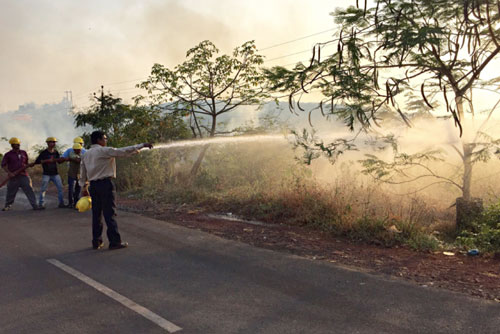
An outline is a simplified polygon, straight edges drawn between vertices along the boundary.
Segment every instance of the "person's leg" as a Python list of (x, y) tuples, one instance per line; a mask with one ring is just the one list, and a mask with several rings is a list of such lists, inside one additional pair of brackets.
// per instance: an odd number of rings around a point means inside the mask
[(107, 236), (111, 247), (121, 244), (121, 237), (118, 231), (117, 223), (114, 217), (116, 216), (115, 207), (115, 192), (114, 185), (111, 179), (103, 180), (103, 191), (102, 206), (104, 218), (107, 226)]
[(39, 197), (39, 206), (42, 207), (44, 206), (44, 202), (45, 196), (48, 186), (50, 180), (50, 176), (48, 175), (42, 175), (42, 180)]
[(28, 176), (21, 176), (20, 182), (20, 186), (25, 194), (30, 203), (34, 210), (35, 209), (37, 208), (36, 202), (36, 199), (32, 186), (31, 178)]
[(95, 249), (102, 243), (102, 236), (103, 226), (101, 218), (102, 214), (102, 209), (101, 192), (99, 186), (97, 182), (91, 182), (89, 189), (89, 193), (91, 197), (92, 201), (92, 243)]
[(7, 184), (7, 191), (5, 204), (5, 208), (9, 208), (14, 202), (19, 186), (19, 176), (17, 176), (10, 179)]
[(56, 186), (58, 193), (58, 197), (59, 205), (63, 205), (64, 207), (64, 202), (63, 187), (62, 180), (60, 176), (59, 175), (50, 176), (52, 181)]
[(78, 179), (75, 179), (75, 185), (73, 197), (73, 203), (76, 205), (80, 197), (81, 188), (79, 184)]
[(74, 196), (74, 187), (75, 179), (69, 176), (68, 177), (68, 206), (71, 207), (75, 204), (77, 203), (75, 202), (73, 202)]

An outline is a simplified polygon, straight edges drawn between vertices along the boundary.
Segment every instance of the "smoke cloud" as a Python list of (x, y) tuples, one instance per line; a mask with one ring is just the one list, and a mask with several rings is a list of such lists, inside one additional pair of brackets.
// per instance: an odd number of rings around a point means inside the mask
[[(212, 40), (225, 54), (248, 40), (255, 40), (261, 48), (333, 27), (332, 18), (327, 14), (339, 5), (345, 5), (344, 1), (316, 0), (313, 5), (303, 1), (278, 0), (273, 2), (261, 0), (250, 2), (222, 0), (144, 0), (75, 1), (53, 0), (0, 0), (0, 22), (2, 22), (0, 64), (0, 112), (13, 111), (25, 103), (34, 102), (40, 104), (58, 102), (67, 90), (73, 91), (74, 103), (78, 106), (85, 106), (89, 104), (88, 96), (103, 84), (121, 97), (128, 98), (139, 93), (133, 87), (139, 80), (147, 77), (153, 64), (157, 62), (172, 67), (183, 61), (187, 50), (205, 39)], [(309, 48), (315, 41), (310, 39), (267, 50), (264, 54), (270, 58), (284, 55)], [(284, 62), (304, 59), (309, 57), (304, 54), (293, 58), (284, 58)], [(328, 38), (327, 34), (317, 38), (321, 40)]]
[[(45, 141), (47, 137), (52, 136), (56, 137), (60, 145), (68, 146), (72, 143), (73, 139), (83, 131), (75, 129), (74, 124), (74, 120), (70, 112), (70, 100), (64, 99), (58, 103), (41, 105), (31, 103), (20, 106), (19, 109), (13, 112), (0, 113), (0, 137), (10, 138), (15, 137), (20, 138), (22, 149), (29, 151), (36, 145), (45, 145)], [(0, 141), (0, 152), (4, 153), (11, 148), (6, 141)]]

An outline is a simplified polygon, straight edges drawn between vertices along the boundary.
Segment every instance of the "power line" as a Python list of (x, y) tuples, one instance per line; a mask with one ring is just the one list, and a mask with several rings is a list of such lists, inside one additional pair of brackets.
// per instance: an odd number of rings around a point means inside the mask
[(115, 85), (117, 84), (128, 83), (140, 81), (147, 79), (149, 77), (142, 77), (144, 78), (140, 78), (131, 80), (116, 82), (110, 83), (106, 83), (102, 85), (106, 86)]
[[(280, 46), (292, 43), (298, 41), (302, 40), (319, 35), (324, 34), (324, 33), (336, 30), (338, 28), (333, 28), (329, 29), (318, 32), (305, 36), (300, 37), (295, 39), (280, 43), (266, 47), (262, 49), (259, 49), (259, 51), (262, 51), (274, 48)], [(148, 77), (145, 77), (141, 78), (130, 80), (116, 82), (106, 83), (102, 85), (106, 86), (110, 86), (118, 84), (136, 82), (148, 79)], [(268, 62), (284, 58), (295, 55), (300, 54), (312, 51), (309, 49), (307, 50), (301, 51), (299, 52), (286, 55), (279, 57), (273, 58), (265, 61), (263, 62)]]
[(277, 44), (273, 45), (260, 49), (259, 50), (259, 51), (263, 51), (277, 47), (288, 44), (305, 39), (322, 34), (328, 32), (338, 29), (336, 28), (332, 28), (327, 30), (326, 30), (309, 35), (301, 37), (291, 40)]
[(281, 59), (292, 56), (305, 53), (307, 52), (311, 52), (311, 50), (309, 49), (307, 50), (305, 50), (290, 54), (281, 56), (266, 60), (263, 62), (265, 63)]
[[(336, 30), (338, 28), (333, 28), (325, 30), (305, 36), (304, 36), (291, 40), (276, 44), (260, 49), (258, 51), (263, 51), (278, 47), (284, 45), (289, 44), (312, 37)], [(107, 87), (120, 84), (138, 82), (148, 79), (148, 77), (144, 77), (142, 78), (113, 82), (102, 84)], [(264, 63), (266, 63), (277, 60), (296, 55), (302, 54), (307, 52), (311, 52), (311, 49), (301, 51), (281, 56), (265, 60)], [(121, 92), (131, 91), (136, 89), (140, 92), (140, 88), (134, 87), (132, 88), (127, 88), (119, 90), (110, 90), (118, 95)], [(90, 95), (94, 92), (92, 91), (84, 94), (80, 94), (72, 98), (75, 100), (85, 97), (92, 96)], [(296, 64), (301, 61), (297, 61), (297, 62), (284, 65), (284, 67)], [(328, 42), (329, 43), (340, 40), (341, 39), (335, 39)], [(303, 60), (308, 62), (309, 60)]]
[[(148, 79), (148, 77), (145, 77), (141, 78), (130, 80), (115, 82), (108, 83), (104, 83), (103, 86), (107, 87), (120, 84), (127, 83), (140, 82), (140, 81)], [(77, 98), (83, 97), (84, 96), (88, 96), (88, 95), (93, 93), (93, 91), (92, 91), (85, 94), (81, 94), (76, 97)]]
[(143, 91), (143, 89), (135, 87), (129, 87), (131, 88), (118, 89), (114, 90), (110, 90), (111, 93), (117, 93), (131, 91), (135, 91), (135, 90), (139, 91)]
[[(265, 60), (264, 63), (270, 62), (272, 61), (281, 59), (296, 55), (300, 54), (307, 53), (307, 52), (312, 53), (312, 50), (310, 49), (306, 49), (308, 50), (299, 51), (294, 53), (281, 56), (270, 59)], [(293, 62), (292, 64), (282, 65), (284, 67), (294, 64)], [(308, 60), (303, 60), (306, 61), (310, 61), (310, 59), (306, 59)], [(329, 42), (333, 42), (337, 40), (333, 40)], [(322, 48), (327, 47), (330, 45), (327, 45)]]
[[(308, 52), (312, 52), (311, 48), (307, 50), (305, 50), (297, 52), (290, 54), (277, 57), (265, 60), (264, 63), (273, 61), (296, 55), (301, 54)], [(323, 44), (323, 48), (328, 46), (332, 44), (331, 43), (340, 41), (342, 39), (340, 38), (336, 38), (320, 44)], [(364, 33), (362, 32), (358, 34), (360, 35), (362, 34), (366, 34), (366, 32)], [(289, 65), (285, 65), (285, 66), (289, 66), (290, 64)]]

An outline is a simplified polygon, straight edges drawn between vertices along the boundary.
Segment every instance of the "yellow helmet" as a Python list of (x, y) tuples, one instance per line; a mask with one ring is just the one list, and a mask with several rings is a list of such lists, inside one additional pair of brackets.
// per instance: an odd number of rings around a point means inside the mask
[(13, 137), (9, 140), (9, 144), (13, 145), (14, 144), (19, 144), (17, 145), (21, 144), (20, 140), (18, 138), (14, 137)]
[(74, 150), (80, 150), (82, 149), (82, 145), (78, 143), (74, 143), (72, 147)]
[(75, 137), (73, 141), (73, 143), (78, 143), (82, 145), (84, 144), (84, 142), (83, 138), (79, 137)]
[(81, 198), (80, 198), (76, 204), (76, 206), (75, 206), (78, 210), (80, 212), (85, 212), (91, 209), (92, 207), (92, 201), (90, 196), (85, 196)]
[(57, 142), (57, 139), (54, 137), (48, 137), (46, 140), (46, 142)]

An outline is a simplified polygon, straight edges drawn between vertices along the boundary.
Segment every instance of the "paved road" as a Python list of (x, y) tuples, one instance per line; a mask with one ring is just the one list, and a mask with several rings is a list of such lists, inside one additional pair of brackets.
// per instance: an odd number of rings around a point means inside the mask
[[(81, 214), (67, 209), (56, 209), (54, 201), (49, 202), (47, 211), (41, 212), (30, 211), (21, 193), (13, 211), (0, 213), (1, 240), (0, 245), (0, 333), (166, 333), (181, 328), (178, 333), (457, 333), (498, 333), (500, 326), (500, 304), (478, 300), (441, 290), (424, 288), (416, 285), (339, 267), (335, 265), (256, 248), (171, 224), (120, 211), (118, 219), (123, 238), (130, 243), (131, 248), (115, 251), (90, 249), (90, 213)], [(5, 188), (0, 193), (0, 203), (4, 202)], [(53, 264), (68, 267), (72, 274)], [(162, 321), (171, 327), (160, 328)]]

